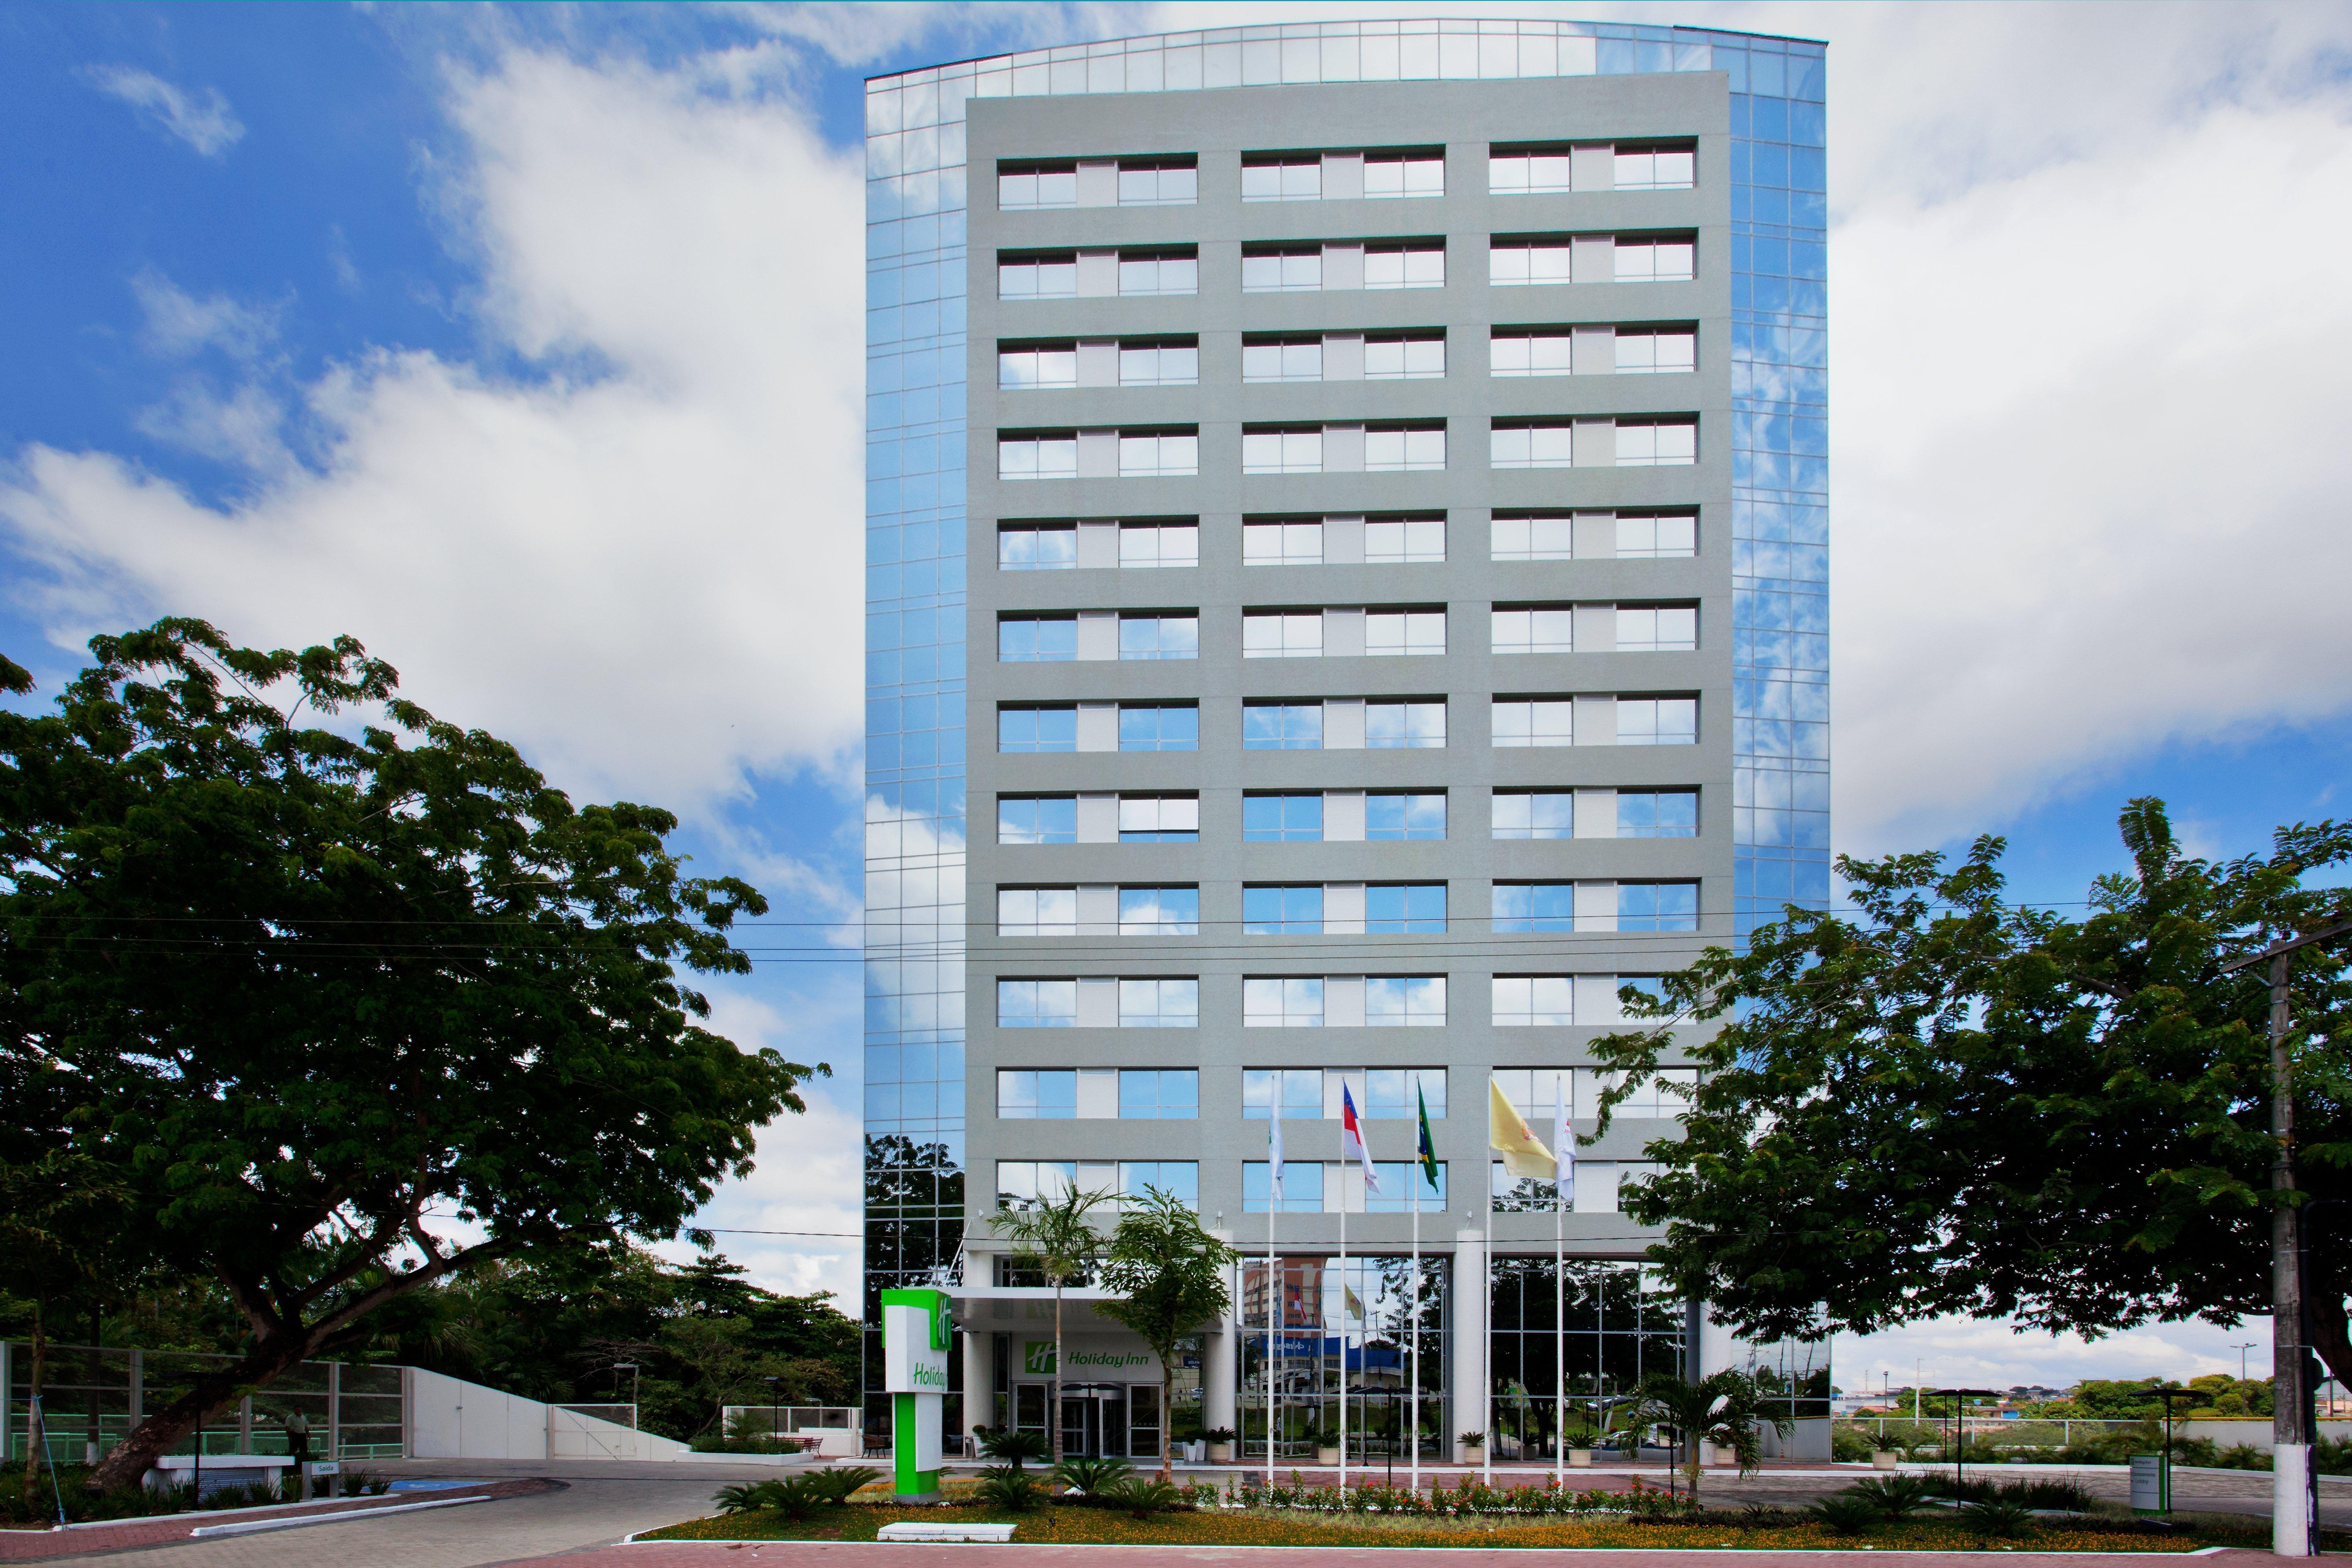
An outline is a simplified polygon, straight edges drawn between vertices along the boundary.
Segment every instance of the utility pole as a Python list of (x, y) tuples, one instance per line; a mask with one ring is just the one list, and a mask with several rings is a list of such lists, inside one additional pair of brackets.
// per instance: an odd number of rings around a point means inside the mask
[(2316, 1426), (2311, 1356), (2306, 1342), (2300, 1248), (2301, 1216), (2290, 1195), (2295, 1191), (2292, 1066), (2287, 1042), (2291, 1026), (2290, 966), (2294, 952), (2352, 930), (2352, 921), (2344, 921), (2274, 942), (2221, 970), (2231, 974), (2268, 960), (2270, 985), (2269, 1040), (2273, 1078), (2272, 1127), (2275, 1143), (2272, 1177), (2275, 1204), (2273, 1215), (2273, 1552), (2281, 1557), (2316, 1556), (2316, 1479), (2311, 1458)]
[(2230, 1348), (2239, 1349), (2241, 1352), (2242, 1366), (2240, 1383), (2247, 1381), (2247, 1352), (2257, 1345), (2259, 1342), (2247, 1342), (2232, 1344)]

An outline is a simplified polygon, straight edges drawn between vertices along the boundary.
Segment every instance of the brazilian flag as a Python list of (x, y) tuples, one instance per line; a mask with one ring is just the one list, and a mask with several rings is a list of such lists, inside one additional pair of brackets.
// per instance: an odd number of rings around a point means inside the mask
[(1433, 1194), (1439, 1191), (1439, 1175), (1424, 1093), (1417, 1084), (1416, 1090), (1418, 1104), (1418, 1157), (1425, 1179)]

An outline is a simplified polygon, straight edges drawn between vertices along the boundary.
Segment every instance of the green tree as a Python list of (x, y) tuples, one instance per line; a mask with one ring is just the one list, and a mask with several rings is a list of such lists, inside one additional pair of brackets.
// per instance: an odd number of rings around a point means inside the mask
[[(1661, 1024), (1596, 1041), (1597, 1054), (1627, 1071), (1625, 1092), (1656, 1068), (1671, 1018), (1728, 1021), (1696, 1050), (1704, 1079), (1681, 1137), (1650, 1145), (1661, 1173), (1627, 1195), (1634, 1218), (1668, 1228), (1651, 1254), (1682, 1291), (1754, 1338), (1868, 1331), (1948, 1313), (2016, 1318), (2038, 1329), (2097, 1334), (2152, 1320), (2232, 1322), (2268, 1310), (2273, 1142), (2265, 977), (2221, 970), (2278, 935), (2352, 915), (2352, 889), (2305, 886), (2309, 876), (2352, 861), (2352, 825), (2282, 827), (2270, 854), (2213, 863), (2182, 853), (2159, 800), (2139, 799), (2120, 816), (2135, 872), (2098, 878), (2083, 919), (2006, 902), (1999, 838), (1982, 837), (1957, 866), (1929, 853), (1838, 862), (1859, 918), (1791, 909), (1738, 953), (1717, 949), (1665, 981), (1656, 1004), (1626, 991), (1627, 1005)], [(2352, 1082), (2337, 1038), (2352, 999), (2340, 945), (2305, 947), (2293, 963), (2299, 1200), (2352, 1196)], [(2345, 1299), (2352, 1226), (2334, 1219), (2310, 1226), (2316, 1345), (2339, 1377), (2352, 1375)]]
[(1624, 1415), (1624, 1440), (1629, 1447), (1638, 1443), (1640, 1432), (1656, 1425), (1676, 1429), (1685, 1447), (1685, 1469), (1693, 1500), (1696, 1500), (1704, 1472), (1699, 1446), (1703, 1443), (1731, 1450), (1742, 1477), (1758, 1470), (1762, 1457), (1760, 1428), (1768, 1424), (1785, 1437), (1794, 1426), (1788, 1415), (1774, 1414), (1754, 1379), (1740, 1371), (1724, 1368), (1694, 1384), (1671, 1373), (1653, 1373), (1643, 1378)]
[(1120, 1299), (1101, 1303), (1098, 1310), (1139, 1335), (1160, 1359), (1162, 1366), (1160, 1476), (1170, 1475), (1173, 1429), (1172, 1373), (1178, 1342), (1199, 1332), (1203, 1324), (1220, 1321), (1228, 1310), (1227, 1272), (1240, 1254), (1200, 1226), (1196, 1211), (1178, 1198), (1149, 1184), (1142, 1197), (1130, 1199), (1104, 1251), (1101, 1283)]
[(1066, 1287), (1087, 1279), (1102, 1254), (1103, 1238), (1093, 1224), (1090, 1212), (1112, 1201), (1108, 1192), (1081, 1193), (1074, 1185), (1056, 1198), (1034, 1198), (1020, 1206), (1003, 1203), (992, 1217), (995, 1228), (1010, 1244), (1010, 1254), (1018, 1263), (1041, 1274), (1055, 1289), (1055, 1369), (1050, 1382), (1052, 1456), (1057, 1465), (1063, 1457), (1060, 1391), (1064, 1366), (1063, 1304)]
[[(770, 1051), (745, 1053), (702, 1026), (709, 1004), (677, 972), (746, 973), (727, 930), (766, 903), (739, 879), (692, 878), (663, 841), (677, 825), (668, 812), (632, 804), (576, 807), (503, 741), (439, 721), (396, 693), (396, 673), (349, 637), (299, 652), (242, 649), (204, 622), (176, 618), (89, 644), (94, 659), (46, 716), (0, 710), (0, 1051), (67, 1068), (82, 1089), (66, 1119), (74, 1142), (129, 1187), (122, 1229), (161, 1264), (219, 1279), (244, 1321), (240, 1359), (148, 1417), (98, 1468), (99, 1485), (126, 1486), (211, 1409), (300, 1360), (363, 1338), (371, 1311), (488, 1260), (617, 1236), (670, 1236), (728, 1173), (748, 1171), (757, 1127), (790, 1108), (809, 1070)], [(360, 710), (348, 732), (298, 723), (302, 711)], [(481, 1239), (451, 1244), (426, 1227), (426, 1215), (447, 1215)]]

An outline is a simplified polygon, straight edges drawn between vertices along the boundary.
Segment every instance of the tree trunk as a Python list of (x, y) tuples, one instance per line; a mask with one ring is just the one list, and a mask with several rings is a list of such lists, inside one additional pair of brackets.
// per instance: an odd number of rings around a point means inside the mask
[(46, 1337), (42, 1299), (36, 1296), (33, 1304), (27, 1435), (28, 1447), (21, 1490), (28, 1517), (36, 1504), (38, 1471), (46, 1450), (46, 1429), (36, 1426), (29, 1416), (42, 1394), (46, 1356)]
[(1063, 1355), (1063, 1286), (1057, 1276), (1055, 1301), (1055, 1364), (1050, 1386), (1051, 1395), (1048, 1415), (1053, 1465), (1058, 1466), (1064, 1458), (1061, 1402)]
[(2352, 1387), (2352, 1323), (2347, 1323), (2347, 1302), (2336, 1270), (2316, 1247), (2305, 1253), (2310, 1266), (2303, 1283), (2311, 1325), (2311, 1346), (2339, 1383)]
[(1161, 1447), (1160, 1479), (1164, 1481), (1171, 1479), (1172, 1450), (1172, 1345), (1160, 1352), (1163, 1366), (1162, 1396), (1160, 1413)]
[(107, 1490), (138, 1486), (157, 1458), (196, 1428), (198, 1422), (226, 1404), (238, 1389), (265, 1383), (306, 1358), (325, 1335), (315, 1329), (273, 1334), (235, 1364), (198, 1378), (188, 1393), (146, 1419), (106, 1455), (89, 1479), (93, 1489)]

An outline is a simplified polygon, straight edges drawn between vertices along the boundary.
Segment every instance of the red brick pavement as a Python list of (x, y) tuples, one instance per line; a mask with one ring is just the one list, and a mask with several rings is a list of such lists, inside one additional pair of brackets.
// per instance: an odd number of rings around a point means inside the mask
[(34, 1561), (156, 1546), (188, 1540), (193, 1527), (247, 1521), (375, 1510), (389, 1506), (470, 1496), (504, 1498), (555, 1489), (560, 1483), (534, 1479), (518, 1479), (426, 1492), (404, 1492), (364, 1499), (326, 1500), (312, 1505), (268, 1510), (186, 1513), (155, 1520), (66, 1530), (0, 1530), (0, 1562)]
[[(1864, 1557), (1900, 1557), (1905, 1568), (1984, 1568), (1986, 1558), (2033, 1556), (2041, 1563), (2088, 1565), (2121, 1562), (2147, 1568), (2154, 1557), (2179, 1559), (2180, 1553), (1864, 1552), (1615, 1550), (1598, 1552), (1547, 1549), (1036, 1545), (770, 1542), (739, 1546), (712, 1542), (658, 1542), (600, 1548), (535, 1561), (568, 1568), (751, 1568), (754, 1561), (768, 1568), (1078, 1568), (1114, 1558), (1135, 1568), (1222, 1562), (1251, 1568), (1339, 1568), (1353, 1562), (1395, 1568), (1394, 1559), (1411, 1553), (1433, 1568), (1525, 1568), (1531, 1556), (1559, 1563), (1591, 1556), (1595, 1568), (1723, 1568), (1724, 1558), (1773, 1560), (1768, 1568), (1853, 1568)], [(2231, 1549), (2195, 1557), (2200, 1565), (2220, 1563), (2222, 1568), (2268, 1568), (2284, 1562), (2264, 1552)]]

